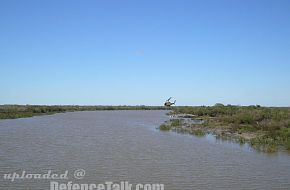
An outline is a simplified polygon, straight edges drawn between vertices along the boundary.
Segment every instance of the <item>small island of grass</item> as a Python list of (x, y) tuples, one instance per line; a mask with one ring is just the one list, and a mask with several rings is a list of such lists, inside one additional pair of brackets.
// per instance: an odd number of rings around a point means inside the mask
[(215, 106), (179, 107), (175, 107), (170, 114), (171, 119), (160, 126), (160, 130), (173, 130), (178, 132), (189, 133), (198, 136), (202, 136), (209, 133), (214, 135), (218, 138), (228, 139), (236, 141), (242, 144), (247, 143), (251, 145), (255, 149), (265, 152), (275, 152), (279, 149), (282, 148), (290, 150), (290, 108), (285, 108), (253, 106), (235, 106), (231, 105), (225, 106), (221, 104), (216, 104)]

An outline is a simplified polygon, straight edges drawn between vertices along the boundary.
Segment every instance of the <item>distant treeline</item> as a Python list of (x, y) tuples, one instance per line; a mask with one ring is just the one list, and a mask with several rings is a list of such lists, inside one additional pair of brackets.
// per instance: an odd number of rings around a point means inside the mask
[(65, 112), (82, 111), (87, 111), (108, 110), (163, 110), (168, 109), (163, 106), (145, 106), (143, 105), (137, 106), (87, 106), (67, 105), (69, 106), (55, 105), (51, 106), (43, 105), (0, 105), (0, 119), (12, 119), (26, 117), (30, 117), (39, 115), (43, 115), (59, 113)]

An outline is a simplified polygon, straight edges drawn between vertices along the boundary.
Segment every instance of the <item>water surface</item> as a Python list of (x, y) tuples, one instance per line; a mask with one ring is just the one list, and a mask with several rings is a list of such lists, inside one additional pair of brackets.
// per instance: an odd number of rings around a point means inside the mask
[(86, 177), (76, 182), (89, 183), (103, 183), (107, 181), (129, 181), (133, 183), (164, 183), (166, 190), (220, 189), (290, 189), (290, 156), (285, 153), (270, 155), (259, 153), (233, 143), (217, 141), (209, 137), (205, 138), (200, 138), (189, 135), (184, 135), (171, 132), (161, 132), (155, 129), (168, 118), (165, 111), (96, 111), (88, 112), (75, 112), (51, 115), (0, 121), (0, 168), (1, 174), (0, 189), (10, 190), (27, 189), (49, 189), (49, 181), (43, 180), (18, 180), (11, 182), (3, 179), (3, 174), (25, 170), (31, 173), (40, 173), (49, 170), (60, 172), (68, 170), (70, 179), (74, 180), (72, 174), (75, 169), (81, 168), (86, 170)]

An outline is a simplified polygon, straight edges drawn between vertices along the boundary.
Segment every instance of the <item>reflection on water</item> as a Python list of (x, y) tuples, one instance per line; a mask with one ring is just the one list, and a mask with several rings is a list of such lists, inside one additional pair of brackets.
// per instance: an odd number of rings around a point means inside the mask
[(283, 153), (272, 155), (258, 153), (238, 144), (214, 140), (211, 136), (200, 138), (189, 135), (184, 135), (171, 132), (161, 132), (155, 129), (159, 124), (168, 119), (164, 111), (98, 111), (94, 112), (76, 112), (37, 117), (12, 120), (0, 120), (0, 164), (1, 178), (0, 189), (49, 189), (49, 181), (41, 180), (26, 180), (11, 182), (3, 179), (3, 174), (25, 170), (31, 173), (39, 173), (51, 170), (58, 172), (69, 170), (69, 176), (76, 169), (82, 168), (86, 170), (86, 177), (80, 181), (84, 183), (102, 183), (106, 181), (114, 181), (118, 182), (124, 180), (134, 183), (165, 183), (165, 190), (222, 189), (285, 189), (290, 188), (290, 156)]

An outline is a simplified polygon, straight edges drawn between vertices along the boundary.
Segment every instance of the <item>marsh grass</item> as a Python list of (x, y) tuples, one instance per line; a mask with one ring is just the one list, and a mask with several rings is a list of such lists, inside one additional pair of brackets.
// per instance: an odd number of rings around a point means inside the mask
[(182, 124), (182, 120), (180, 119), (171, 119), (170, 121), (170, 125), (173, 127), (181, 126)]
[[(225, 106), (221, 104), (217, 104), (211, 107), (207, 106), (189, 107), (176, 107), (174, 110), (175, 114), (191, 114), (196, 116), (194, 117), (204, 120), (205, 122), (204, 126), (213, 129), (219, 128), (228, 130), (232, 134), (248, 134), (246, 133), (254, 134), (254, 137), (249, 140), (241, 137), (238, 138), (238, 142), (241, 144), (248, 142), (253, 147), (258, 150), (265, 152), (273, 152), (277, 151), (281, 147), (283, 147), (290, 151), (290, 108), (279, 108), (255, 106), (233, 106), (231, 105)], [(221, 132), (220, 136), (227, 136), (222, 134)]]
[(203, 130), (199, 129), (194, 129), (196, 130), (192, 130), (190, 133), (198, 137), (202, 137), (206, 135), (206, 134)]
[(169, 125), (163, 124), (159, 126), (159, 130), (163, 131), (167, 131), (171, 130), (171, 126)]
[(160, 125), (159, 128), (161, 131), (168, 131), (174, 128), (182, 126), (182, 120), (180, 119), (173, 119), (169, 120), (169, 121), (165, 123)]

